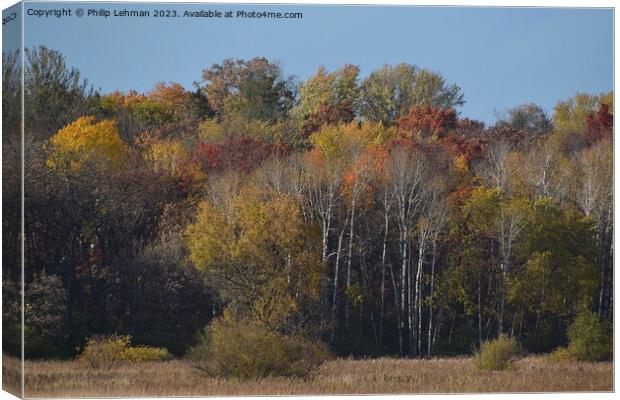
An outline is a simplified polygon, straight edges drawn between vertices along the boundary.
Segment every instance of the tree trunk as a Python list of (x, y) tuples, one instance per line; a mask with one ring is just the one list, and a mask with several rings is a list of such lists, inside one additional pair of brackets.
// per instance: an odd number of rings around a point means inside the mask
[(429, 293), (429, 314), (427, 341), (427, 356), (430, 357), (431, 355), (431, 343), (432, 339), (433, 319), (433, 306), (434, 284), (435, 267), (436, 259), (436, 237), (433, 238), (431, 269), (431, 275)]
[[(351, 203), (350, 222), (349, 241), (348, 252), (347, 267), (346, 288), (349, 290), (351, 282), (352, 256), (354, 233), (355, 216), (356, 198), (356, 193), (357, 181), (354, 186)], [(349, 325), (350, 299), (347, 297), (345, 312), (345, 326), (347, 329)]]
[(332, 343), (334, 342), (337, 325), (337, 319), (338, 297), (338, 285), (339, 269), (340, 255), (342, 246), (342, 242), (344, 234), (344, 229), (342, 229), (339, 235), (337, 252), (334, 270), (333, 292), (332, 296), (331, 319), (331, 331), (330, 340)]
[(386, 267), (387, 245), (389, 229), (389, 217), (388, 212), (390, 208), (386, 207), (384, 217), (384, 233), (382, 255), (381, 288), (380, 313), (379, 330), (379, 346), (383, 345), (384, 322), (385, 302), (385, 271)]

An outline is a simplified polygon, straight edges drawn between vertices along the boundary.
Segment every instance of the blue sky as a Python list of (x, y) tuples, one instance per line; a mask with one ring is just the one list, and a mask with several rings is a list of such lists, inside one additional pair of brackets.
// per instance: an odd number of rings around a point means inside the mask
[(42, 18), (25, 15), (25, 46), (43, 45), (62, 51), (70, 65), (77, 67), (94, 86), (105, 92), (134, 90), (147, 91), (160, 81), (179, 82), (187, 88), (200, 79), (203, 69), (226, 58), (247, 58), (262, 56), (279, 61), (287, 74), (306, 80), (322, 64), (332, 71), (346, 63), (359, 65), (363, 76), (385, 63), (407, 62), (439, 72), (451, 83), (460, 84), (467, 102), (460, 110), (463, 116), (492, 122), (496, 111), (527, 102), (537, 103), (550, 112), (558, 101), (572, 96), (579, 91), (598, 93), (613, 89), (613, 11), (609, 9), (437, 7), (329, 6), (288, 5), (284, 6), (165, 4), (130, 6), (126, 4), (26, 3), (25, 9), (78, 8), (135, 9), (151, 10), (166, 8), (179, 12), (205, 10), (260, 10), (303, 13), (303, 19), (294, 20), (121, 18), (84, 17)]

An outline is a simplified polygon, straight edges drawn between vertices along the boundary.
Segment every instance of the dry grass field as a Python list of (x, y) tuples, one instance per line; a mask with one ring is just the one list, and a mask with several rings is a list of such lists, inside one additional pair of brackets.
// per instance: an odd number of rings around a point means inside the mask
[[(315, 375), (307, 379), (273, 378), (241, 381), (207, 378), (200, 375), (187, 362), (178, 361), (118, 365), (108, 370), (95, 370), (71, 361), (26, 361), (26, 397), (101, 397), (124, 396), (197, 396), (255, 395), (349, 394), (390, 394), (423, 393), (578, 391), (613, 391), (613, 368), (611, 362), (599, 363), (567, 363), (551, 362), (539, 357), (528, 357), (517, 362), (515, 369), (498, 372), (482, 372), (474, 369), (471, 358), (455, 358), (420, 360), (399, 359), (349, 360), (341, 359), (325, 363)], [(17, 365), (16, 361), (3, 357), (4, 365)], [(3, 367), (3, 376), (7, 377), (6, 372)]]

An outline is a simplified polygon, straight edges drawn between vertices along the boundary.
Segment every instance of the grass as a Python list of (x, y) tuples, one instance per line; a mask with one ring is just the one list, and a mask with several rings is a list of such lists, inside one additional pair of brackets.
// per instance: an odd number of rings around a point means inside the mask
[[(340, 359), (328, 362), (309, 378), (267, 378), (246, 380), (206, 378), (197, 373), (186, 361), (177, 360), (136, 364), (122, 364), (107, 370), (88, 369), (73, 361), (26, 361), (26, 397), (93, 397), (132, 396), (216, 396), (239, 395), (368, 394), (515, 392), (571, 391), (613, 391), (613, 366), (611, 362), (590, 363), (586, 362), (551, 362), (543, 357), (527, 357), (515, 362), (515, 369), (504, 371), (476, 371), (471, 357), (463, 358), (441, 358), (418, 360), (384, 358), (369, 360), (350, 360)], [(3, 357), (3, 362), (12, 362)]]

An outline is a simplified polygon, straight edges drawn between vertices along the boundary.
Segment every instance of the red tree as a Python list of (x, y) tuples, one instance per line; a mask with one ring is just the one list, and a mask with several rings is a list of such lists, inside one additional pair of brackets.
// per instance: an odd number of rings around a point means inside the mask
[(586, 143), (592, 144), (605, 137), (611, 137), (613, 132), (613, 115), (610, 113), (608, 104), (601, 103), (596, 114), (589, 115), (587, 119), (587, 124)]
[(431, 136), (435, 136), (439, 137), (444, 136), (446, 132), (455, 128), (457, 123), (455, 111), (451, 109), (443, 110), (445, 109), (435, 108), (428, 106), (413, 106), (410, 110), (408, 115), (402, 117), (397, 120), (397, 125), (400, 131), (407, 136), (415, 138), (425, 138)]
[(256, 168), (260, 163), (272, 155), (277, 154), (284, 154), (286, 150), (285, 146), (280, 144), (271, 144), (265, 143), (262, 139), (245, 136), (229, 136), (222, 144), (213, 144), (201, 143), (196, 146), (193, 155), (193, 161), (201, 167), (205, 172), (218, 172), (233, 169), (237, 169), (244, 172), (250, 172)]

